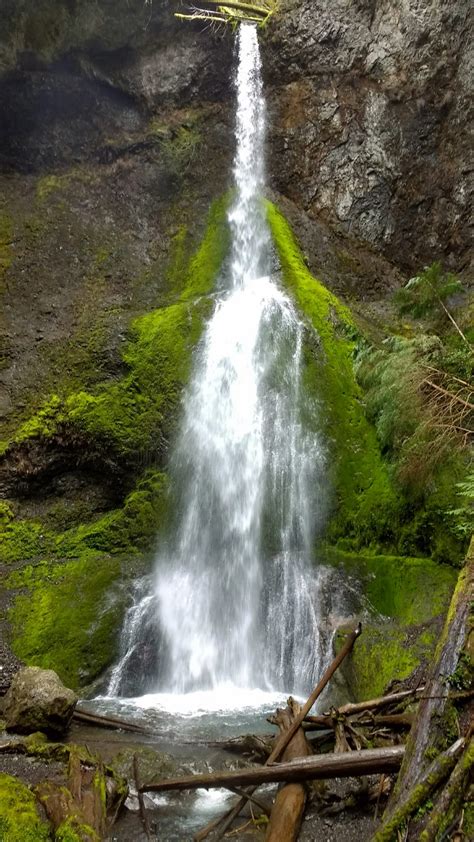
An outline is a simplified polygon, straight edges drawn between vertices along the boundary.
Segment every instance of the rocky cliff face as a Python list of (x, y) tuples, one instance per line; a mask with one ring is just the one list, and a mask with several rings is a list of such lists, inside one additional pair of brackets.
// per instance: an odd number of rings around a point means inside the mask
[(367, 244), (407, 273), (440, 258), (451, 270), (462, 271), (468, 263), (469, 181), (468, 123), (469, 117), (469, 84), (472, 56), (469, 46), (469, 3), (414, 0), (405, 3), (386, 0), (333, 0), (329, 2), (287, 0), (283, 13), (268, 30), (265, 40), (265, 61), (271, 104), (272, 134), (270, 168), (275, 189), (296, 204), (313, 222), (323, 221), (353, 242)]

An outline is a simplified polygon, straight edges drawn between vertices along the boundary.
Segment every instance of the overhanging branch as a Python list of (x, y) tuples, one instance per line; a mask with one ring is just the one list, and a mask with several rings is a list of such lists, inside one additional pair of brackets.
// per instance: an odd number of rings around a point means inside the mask
[(213, 22), (235, 23), (245, 21), (255, 22), (263, 26), (275, 10), (275, 3), (261, 3), (261, 4), (242, 2), (238, 0), (228, 0), (224, 3), (220, 0), (203, 0), (199, 4), (183, 3), (187, 11), (183, 13), (175, 13), (175, 17), (184, 20), (201, 20)]

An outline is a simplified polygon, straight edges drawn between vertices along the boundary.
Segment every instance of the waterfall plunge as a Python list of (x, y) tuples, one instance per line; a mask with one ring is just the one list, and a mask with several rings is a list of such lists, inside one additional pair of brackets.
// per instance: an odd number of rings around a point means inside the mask
[(311, 563), (314, 530), (319, 514), (323, 459), (319, 439), (302, 425), (301, 418), (314, 416), (315, 407), (305, 405), (301, 387), (302, 325), (291, 302), (271, 278), (271, 238), (263, 211), (265, 115), (257, 31), (253, 25), (239, 26), (238, 104), (236, 124), (235, 199), (229, 213), (232, 241), (230, 283), (217, 304), (196, 357), (193, 375), (185, 397), (182, 421), (170, 468), (177, 508), (176, 527), (172, 541), (158, 555), (154, 590), (131, 607), (122, 638), (122, 657), (113, 674), (108, 693), (118, 693), (133, 649), (146, 635), (151, 611), (159, 629), (160, 649), (156, 690), (181, 693), (224, 686), (305, 691), (320, 671), (324, 647), (318, 628), (321, 582)]

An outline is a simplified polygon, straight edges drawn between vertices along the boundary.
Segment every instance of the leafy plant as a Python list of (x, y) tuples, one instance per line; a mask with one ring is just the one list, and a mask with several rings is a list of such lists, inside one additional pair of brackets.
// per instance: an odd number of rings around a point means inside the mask
[(469, 537), (472, 533), (474, 529), (474, 470), (466, 476), (465, 481), (457, 483), (456, 486), (458, 497), (463, 498), (461, 506), (448, 510), (448, 515), (452, 516), (454, 523), (454, 529), (460, 537)]
[(441, 262), (437, 261), (427, 267), (418, 275), (411, 278), (404, 287), (399, 290), (395, 295), (400, 314), (409, 314), (417, 318), (431, 315), (441, 309), (451, 322), (465, 343), (470, 347), (469, 342), (451, 313), (446, 306), (445, 302), (454, 295), (462, 291), (462, 284), (454, 274), (449, 272), (443, 272)]
[[(474, 389), (471, 385), (473, 359), (471, 353), (464, 348), (457, 361), (464, 377), (457, 376), (452, 351), (447, 352), (440, 337), (421, 335), (413, 339), (392, 337), (384, 342), (382, 349), (369, 348), (361, 353), (355, 363), (359, 381), (366, 391), (366, 411), (375, 425), (382, 448), (396, 466), (398, 479), (406, 486), (422, 490), (428, 487), (436, 467), (459, 452), (467, 452), (474, 433)], [(444, 364), (447, 358), (449, 367)]]

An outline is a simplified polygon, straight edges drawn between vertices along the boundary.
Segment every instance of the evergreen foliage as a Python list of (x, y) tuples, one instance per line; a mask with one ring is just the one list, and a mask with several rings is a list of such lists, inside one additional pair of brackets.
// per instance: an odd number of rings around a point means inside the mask
[(444, 273), (440, 262), (438, 261), (427, 267), (418, 275), (411, 278), (404, 287), (397, 292), (395, 297), (401, 314), (409, 314), (419, 318), (432, 314), (446, 301), (452, 296), (462, 291), (462, 286), (458, 278), (450, 272)]

